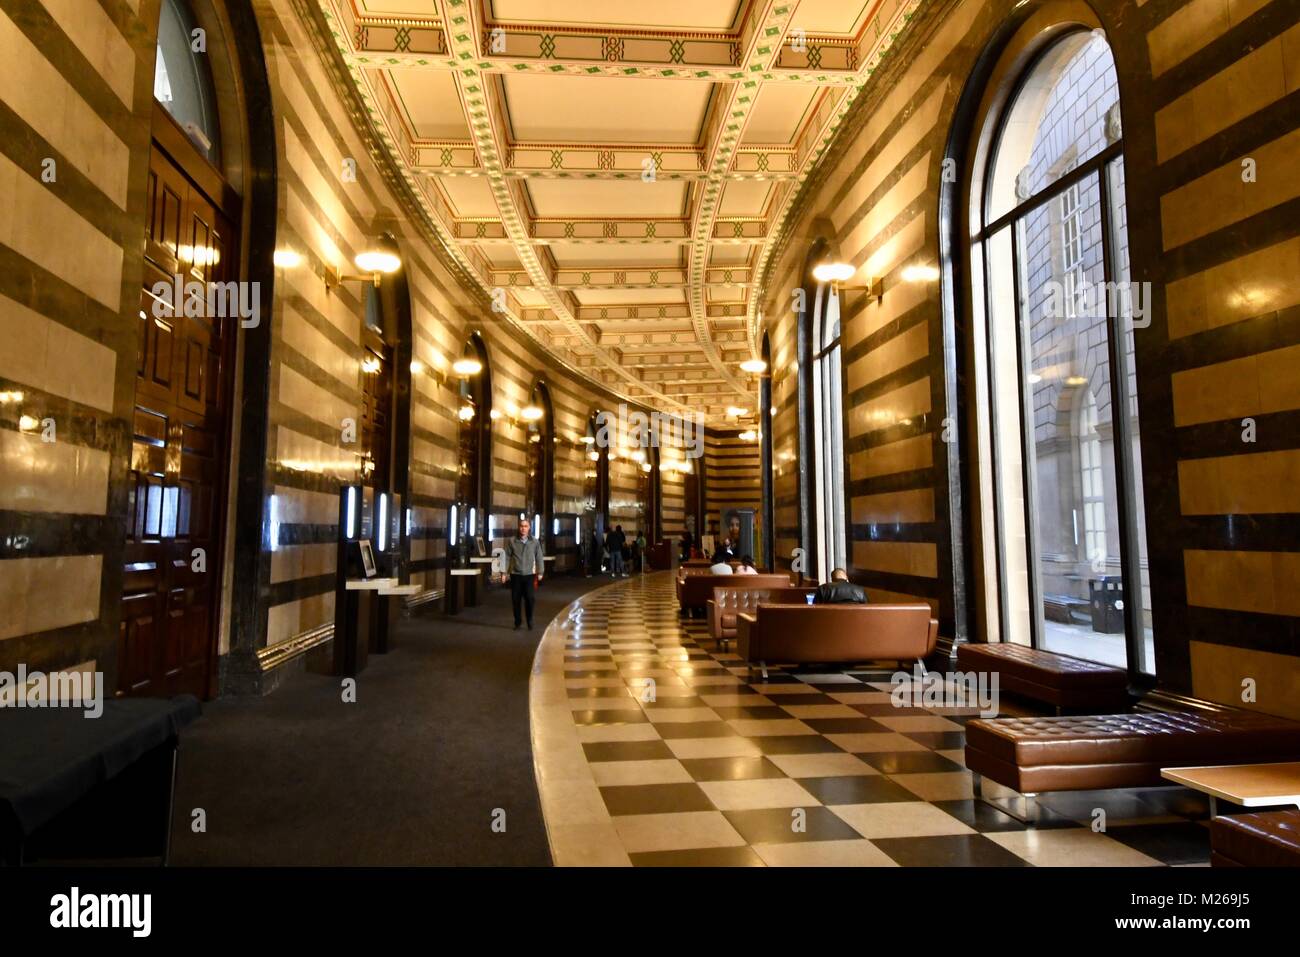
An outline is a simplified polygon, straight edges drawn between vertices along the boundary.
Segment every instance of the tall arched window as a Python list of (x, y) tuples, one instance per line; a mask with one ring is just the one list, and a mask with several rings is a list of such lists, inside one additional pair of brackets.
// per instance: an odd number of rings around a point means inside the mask
[(1112, 51), (1103, 33), (1081, 25), (1062, 28), (1038, 51), (1009, 50), (1005, 62), (1034, 53), (1005, 95), (990, 90), (977, 136), (975, 175), (969, 208), (978, 437), (985, 532), (989, 636), (1151, 672), (1153, 656), (1145, 577), (1146, 547), (1140, 520), (1141, 480), (1136, 465), (1139, 430), (1133, 362), (1133, 304), (1139, 293), (1130, 287), (1118, 81)]
[(812, 356), (813, 418), (817, 501), (815, 537), (817, 571), (821, 578), (828, 580), (832, 569), (848, 567), (845, 527), (845, 501), (843, 435), (843, 384), (841, 374), (841, 336), (839, 296), (833, 285), (825, 284), (816, 289), (812, 318)]
[(172, 117), (213, 165), (219, 165), (221, 144), (216, 95), (207, 56), (207, 33), (199, 28), (194, 15), (183, 0), (164, 0), (161, 6), (155, 63), (154, 98)]

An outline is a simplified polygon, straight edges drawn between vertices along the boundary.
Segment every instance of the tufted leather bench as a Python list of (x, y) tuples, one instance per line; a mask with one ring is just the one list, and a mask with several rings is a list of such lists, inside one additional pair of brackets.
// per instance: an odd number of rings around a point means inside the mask
[(816, 592), (816, 587), (749, 587), (744, 580), (759, 576), (736, 576), (743, 580), (735, 583), (713, 588), (713, 596), (708, 603), (708, 618), (711, 636), (722, 645), (736, 636), (738, 613), (754, 613), (759, 603), (806, 605), (806, 596)]
[[(678, 598), (680, 607), (683, 612), (696, 608), (704, 609), (713, 595), (713, 590), (718, 587), (761, 588), (775, 588), (790, 587), (790, 577), (785, 574), (764, 574), (740, 576), (734, 575), (709, 575), (707, 567), (702, 574), (692, 572), (678, 579)], [(744, 578), (743, 584), (738, 580)]]
[(1066, 710), (1100, 713), (1128, 710), (1127, 675), (1123, 669), (1013, 643), (967, 644), (957, 646), (957, 667), (960, 671), (995, 672), (999, 673), (999, 687), (1054, 706), (1059, 714)]
[(1284, 810), (1215, 817), (1210, 823), (1211, 866), (1294, 867), (1300, 866), (1300, 810)]
[(1088, 716), (976, 719), (966, 725), (965, 763), (969, 770), (1026, 795), (1049, 791), (1143, 787), (1167, 784), (1160, 776), (1161, 767), (1196, 766), (1291, 761), (1300, 757), (1300, 723), (1256, 712), (1229, 709), (1221, 712), (1158, 712)]

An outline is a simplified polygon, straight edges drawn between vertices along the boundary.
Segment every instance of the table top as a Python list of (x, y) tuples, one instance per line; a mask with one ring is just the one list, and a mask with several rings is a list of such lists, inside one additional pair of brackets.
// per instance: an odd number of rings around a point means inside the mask
[(0, 831), (14, 828), (27, 835), (81, 798), (97, 785), (115, 776), (147, 751), (178, 736), (180, 729), (198, 717), (201, 709), (195, 697), (184, 695), (169, 699), (136, 698), (104, 700), (102, 715), (89, 719), (81, 708), (0, 708)]
[(1160, 771), (1163, 778), (1213, 796), (1246, 807), (1292, 804), (1300, 805), (1300, 762), (1281, 763), (1169, 768)]
[(398, 579), (394, 578), (374, 578), (370, 579), (346, 579), (345, 590), (381, 590), (386, 588), (395, 587), (398, 583)]

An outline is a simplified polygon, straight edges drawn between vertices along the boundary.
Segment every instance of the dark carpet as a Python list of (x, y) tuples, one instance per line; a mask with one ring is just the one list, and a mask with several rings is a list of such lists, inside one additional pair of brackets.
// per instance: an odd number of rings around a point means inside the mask
[[(182, 734), (171, 858), (173, 865), (550, 865), (550, 855), (534, 777), (529, 731), (528, 684), (535, 648), (547, 624), (570, 600), (610, 580), (558, 577), (539, 589), (535, 631), (513, 631), (508, 589), (481, 589), (480, 605), (449, 618), (433, 611), (397, 623), (394, 651), (371, 659), (357, 681), (357, 703), (343, 703), (340, 679), (311, 673), (298, 673), (266, 698), (225, 698), (205, 705), (203, 717)], [(206, 833), (192, 832), (195, 808), (206, 811)], [(503, 834), (492, 830), (496, 808), (505, 811)]]

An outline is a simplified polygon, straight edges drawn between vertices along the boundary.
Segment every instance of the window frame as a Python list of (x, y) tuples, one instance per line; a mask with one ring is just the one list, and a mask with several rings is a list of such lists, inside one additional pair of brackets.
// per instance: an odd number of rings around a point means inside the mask
[[(1061, 44), (1090, 29), (1078, 23), (1054, 33), (1019, 69), (1004, 95), (987, 112), (977, 118), (972, 131), (976, 139), (988, 134), (988, 149), (972, 185), (978, 192), (978, 203), (969, 203), (973, 221), (963, 248), (970, 277), (970, 296), (979, 302), (988, 368), (985, 397), (991, 411), (997, 409), (998, 372), (992, 358), (996, 347), (992, 271), (1005, 265), (991, 263), (990, 249), (994, 239), (1007, 229), (1013, 275), (1011, 279), (1015, 307), (1014, 326), (1019, 401), (1016, 413), (1019, 422), (1030, 640), (1035, 649), (1043, 646), (1044, 618), (1036, 514), (1037, 497), (1031, 395), (1024, 315), (1022, 260), (1017, 224), (1028, 215), (1053, 203), (1060, 209), (1066, 193), (1097, 177), (1104, 289), (1111, 289), (1119, 271), (1119, 245), (1113, 213), (1113, 166), (1125, 163), (1123, 135), (1032, 195), (990, 220), (994, 181), (1000, 149), (1017, 102), (1045, 59)], [(1136, 472), (1133, 461), (1134, 434), (1129, 412), (1136, 395), (1129, 394), (1130, 358), (1125, 349), (1121, 315), (1112, 314), (1110, 297), (1106, 297), (1106, 345), (1110, 371), (1113, 441), (1120, 566), (1126, 597), (1142, 594), (1141, 556), (1138, 540), (1139, 511), (1134, 506)], [(1008, 617), (1012, 612), (1011, 585), (1005, 559), (1003, 478), (991, 462), (993, 547), (997, 590), (999, 637), (1006, 634)], [(1145, 670), (1143, 601), (1127, 600), (1124, 607), (1126, 664), (1130, 676), (1146, 684), (1155, 678)], [(996, 413), (989, 417), (989, 447), (995, 463), (1005, 441)]]

